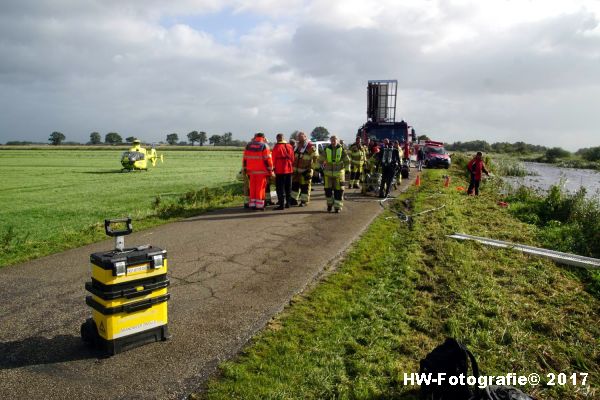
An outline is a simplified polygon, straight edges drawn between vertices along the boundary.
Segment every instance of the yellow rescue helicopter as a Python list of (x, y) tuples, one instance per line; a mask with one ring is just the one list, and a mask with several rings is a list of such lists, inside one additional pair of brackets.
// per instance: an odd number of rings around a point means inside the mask
[(122, 153), (121, 158), (122, 172), (127, 172), (137, 170), (148, 170), (148, 161), (150, 161), (153, 167), (156, 166), (158, 160), (160, 159), (161, 163), (164, 162), (163, 155), (158, 156), (157, 152), (153, 144), (151, 149), (149, 150), (141, 146), (141, 143), (139, 139), (135, 139), (132, 144), (132, 146), (129, 150)]

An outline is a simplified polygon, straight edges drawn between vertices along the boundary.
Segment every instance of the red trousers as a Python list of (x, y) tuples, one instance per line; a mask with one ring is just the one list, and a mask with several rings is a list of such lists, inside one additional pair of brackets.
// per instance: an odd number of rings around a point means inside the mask
[(265, 191), (267, 180), (269, 176), (266, 174), (254, 174), (250, 173), (249, 198), (250, 198), (249, 205), (251, 207), (255, 207), (261, 209), (265, 207)]

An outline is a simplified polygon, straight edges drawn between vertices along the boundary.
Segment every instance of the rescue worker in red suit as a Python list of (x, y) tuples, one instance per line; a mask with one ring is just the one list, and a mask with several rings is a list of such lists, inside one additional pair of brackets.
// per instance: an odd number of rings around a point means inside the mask
[(265, 207), (265, 190), (267, 181), (273, 173), (273, 165), (270, 148), (267, 144), (263, 133), (256, 133), (252, 141), (246, 146), (243, 156), (243, 173), (247, 173), (250, 179), (249, 189), (249, 206), (251, 209), (264, 211)]
[(273, 148), (272, 154), (276, 183), (276, 189), (278, 200), (278, 205), (274, 210), (283, 210), (284, 208), (289, 208), (292, 200), (291, 191), (292, 178), (294, 158), (294, 148), (284, 140), (284, 135), (280, 133), (276, 135), (277, 142)]
[(482, 172), (489, 176), (489, 174), (482, 159), (482, 152), (477, 152), (475, 157), (467, 164), (467, 169), (470, 174), (470, 183), (468, 189), (467, 194), (471, 195), (472, 194), (479, 195), (479, 186), (482, 176)]

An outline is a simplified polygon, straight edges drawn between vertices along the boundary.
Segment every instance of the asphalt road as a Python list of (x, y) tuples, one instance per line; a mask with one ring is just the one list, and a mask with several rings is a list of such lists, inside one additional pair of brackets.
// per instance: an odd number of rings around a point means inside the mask
[(296, 294), (317, 278), (327, 265), (335, 262), (382, 209), (375, 197), (360, 197), (355, 189), (348, 191), (344, 211), (339, 214), (326, 213), (322, 187), (316, 187), (310, 206), (279, 211), (251, 212), (240, 207), (222, 210), (135, 233), (126, 238), (126, 245), (151, 244), (168, 250), (170, 286), (169, 327), (172, 340), (147, 345), (104, 359), (82, 343), (79, 333), (80, 325), (91, 314), (84, 302), (86, 292), (83, 286), (90, 276), (89, 253), (113, 249), (112, 239), (21, 264), (0, 269), (0, 399), (159, 399), (182, 398), (201, 387), (220, 362), (233, 356)]

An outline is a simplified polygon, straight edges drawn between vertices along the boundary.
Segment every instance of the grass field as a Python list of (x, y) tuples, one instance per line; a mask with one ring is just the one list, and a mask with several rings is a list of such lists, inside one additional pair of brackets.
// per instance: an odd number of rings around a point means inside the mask
[(101, 225), (104, 219), (126, 216), (134, 217), (134, 229), (162, 223), (153, 205), (158, 194), (164, 202), (201, 187), (217, 187), (234, 181), (241, 165), (241, 151), (164, 151), (165, 162), (146, 172), (142, 171), (127, 173), (120, 173), (120, 155), (122, 150), (106, 150), (80, 151), (53, 149), (49, 150), (0, 150), (0, 181), (2, 185), (0, 196), (0, 266), (6, 265), (52, 253), (103, 238), (103, 229)]
[[(442, 170), (424, 170), (422, 186), (405, 193), (393, 206), (407, 215), (445, 205), (443, 209), (416, 217), (411, 225), (400, 221), (395, 214), (387, 212), (378, 218), (354, 247), (338, 269), (312, 290), (295, 298), (287, 309), (269, 324), (237, 358), (221, 365), (220, 374), (199, 397), (214, 399), (319, 399), (330, 398), (353, 399), (418, 399), (418, 388), (403, 385), (403, 373), (418, 372), (419, 361), (448, 335), (463, 341), (475, 355), (483, 373), (489, 375), (539, 373), (543, 380), (539, 387), (524, 386), (524, 390), (540, 399), (599, 399), (600, 349), (599, 298), (592, 295), (573, 269), (560, 267), (551, 262), (505, 249), (494, 249), (475, 243), (460, 242), (446, 237), (450, 233), (461, 232), (539, 246), (536, 227), (519, 221), (510, 211), (497, 205), (499, 199), (492, 182), (483, 183), (481, 197), (467, 197), (454, 187), (467, 184), (461, 168), (451, 169), (453, 188), (442, 189)], [(568, 373), (590, 373), (585, 386), (548, 386), (546, 373)]]

